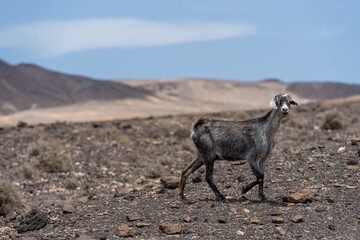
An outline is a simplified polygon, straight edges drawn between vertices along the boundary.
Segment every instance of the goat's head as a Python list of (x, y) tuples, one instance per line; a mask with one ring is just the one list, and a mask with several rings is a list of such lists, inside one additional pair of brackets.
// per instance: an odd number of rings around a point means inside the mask
[(283, 117), (287, 115), (290, 109), (290, 106), (293, 105), (298, 105), (298, 103), (287, 94), (279, 94), (274, 97), (274, 99), (270, 102), (270, 106), (275, 109), (278, 109)]

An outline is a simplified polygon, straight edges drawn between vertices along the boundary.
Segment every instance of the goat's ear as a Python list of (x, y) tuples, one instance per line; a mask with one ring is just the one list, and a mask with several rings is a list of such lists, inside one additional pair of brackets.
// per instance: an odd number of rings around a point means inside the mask
[(277, 105), (276, 104), (275, 99), (274, 99), (269, 103), (271, 108), (276, 109), (277, 109)]
[(293, 99), (291, 99), (290, 102), (290, 104), (294, 105), (298, 105), (298, 103)]

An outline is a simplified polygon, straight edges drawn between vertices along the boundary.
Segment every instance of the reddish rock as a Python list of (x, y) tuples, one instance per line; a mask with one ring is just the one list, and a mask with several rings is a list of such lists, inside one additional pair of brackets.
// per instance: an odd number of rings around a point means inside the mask
[(298, 223), (303, 221), (304, 216), (300, 214), (297, 215), (292, 218), (292, 220), (294, 223)]
[(347, 164), (346, 169), (351, 170), (356, 170), (360, 168), (360, 166), (354, 165), (348, 165)]
[(280, 217), (275, 217), (277, 218), (273, 218), (272, 221), (274, 223), (280, 224), (284, 222), (284, 219)]
[(294, 203), (301, 203), (307, 200), (307, 196), (310, 194), (310, 190), (308, 189), (304, 189), (300, 191), (287, 196), (283, 197), (283, 201), (285, 202)]
[(115, 231), (116, 235), (117, 235), (121, 237), (133, 237), (135, 234), (135, 232), (125, 224), (122, 225), (117, 227), (116, 232)]
[(167, 234), (171, 235), (174, 234), (178, 234), (182, 232), (182, 228), (181, 226), (177, 224), (168, 223), (164, 223), (160, 225), (159, 228), (161, 232)]
[(151, 225), (147, 223), (140, 223), (142, 222), (138, 223), (137, 222), (136, 227), (141, 228), (148, 227)]
[(258, 219), (253, 219), (249, 222), (251, 222), (251, 224), (259, 224), (260, 222), (260, 220)]
[(191, 220), (192, 220), (190, 216), (185, 215), (183, 218), (183, 221), (186, 222), (191, 222)]
[(283, 235), (287, 232), (282, 228), (280, 227), (276, 227), (275, 230), (276, 233), (282, 235)]

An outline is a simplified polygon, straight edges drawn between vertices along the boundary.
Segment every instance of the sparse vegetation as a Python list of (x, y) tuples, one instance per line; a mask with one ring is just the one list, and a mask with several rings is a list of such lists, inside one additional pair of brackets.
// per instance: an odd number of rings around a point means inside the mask
[(12, 176), (19, 178), (20, 176), (20, 178), (24, 177), (26, 179), (34, 179), (37, 174), (37, 170), (30, 164), (26, 164), (19, 166), (13, 170), (12, 171)]
[(41, 142), (37, 147), (32, 150), (31, 155), (37, 157), (37, 161), (35, 165), (35, 167), (36, 167), (44, 171), (52, 173), (59, 172), (65, 172), (69, 171), (71, 162), (70, 159), (64, 150), (61, 150), (61, 147), (59, 143), (52, 141), (48, 142)]
[(14, 190), (13, 186), (8, 183), (8, 182), (4, 181), (0, 182), (0, 216), (5, 216), (7, 215), (13, 211), (17, 211), (21, 209), (23, 205), (22, 204), (22, 200), (19, 194)]
[(324, 122), (323, 120), (322, 128), (328, 130), (328, 129), (335, 130), (341, 129), (346, 127), (347, 125), (346, 117), (345, 117), (343, 113), (337, 111), (335, 112), (331, 112), (325, 115)]

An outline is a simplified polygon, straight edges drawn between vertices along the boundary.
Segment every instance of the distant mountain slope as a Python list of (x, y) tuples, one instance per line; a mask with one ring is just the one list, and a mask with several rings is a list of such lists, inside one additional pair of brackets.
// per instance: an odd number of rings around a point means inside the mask
[(44, 108), (61, 106), (71, 104), (93, 100), (111, 100), (129, 98), (141, 99), (150, 94), (150, 92), (146, 90), (122, 84), (116, 83), (112, 81), (99, 81), (80, 76), (71, 75), (50, 71), (34, 65), (26, 64), (21, 64), (13, 66), (6, 63), (0, 60), (0, 113), (5, 114), (33, 108)]
[(331, 82), (297, 82), (288, 84), (287, 89), (292, 92), (303, 98), (318, 100), (326, 100), (330, 99), (343, 98), (351, 96), (360, 94), (360, 85), (352, 84), (347, 84)]

